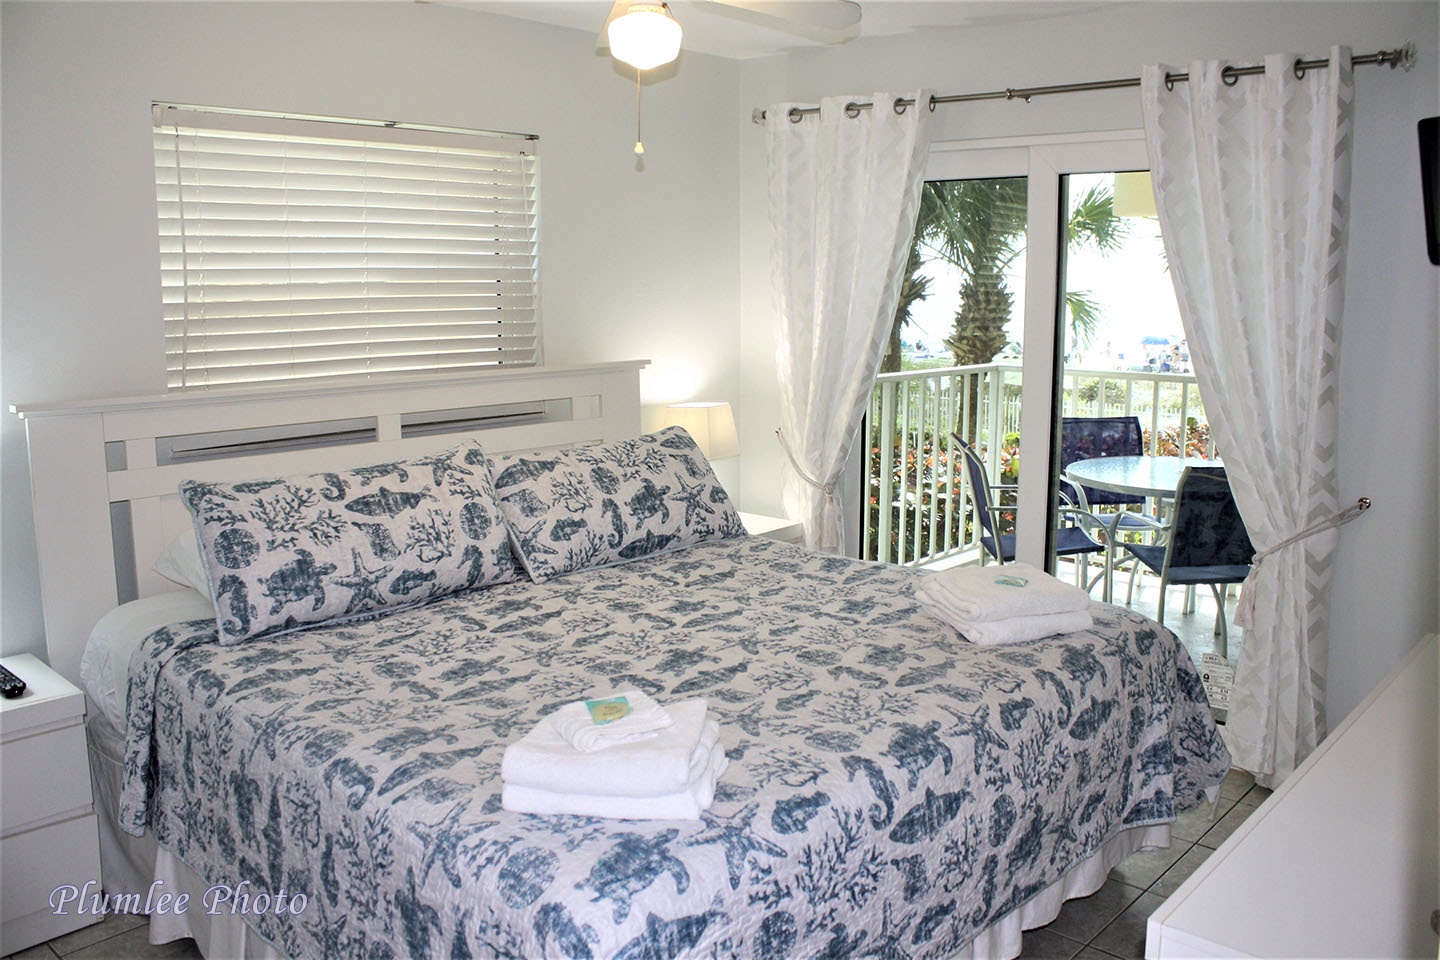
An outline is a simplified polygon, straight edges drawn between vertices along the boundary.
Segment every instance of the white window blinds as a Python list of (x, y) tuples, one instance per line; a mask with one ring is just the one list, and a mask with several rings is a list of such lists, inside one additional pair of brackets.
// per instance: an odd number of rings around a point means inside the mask
[(153, 128), (168, 380), (170, 390), (328, 378), (363, 378), (538, 363), (538, 163), (535, 137), (408, 126), (202, 111), (157, 104)]

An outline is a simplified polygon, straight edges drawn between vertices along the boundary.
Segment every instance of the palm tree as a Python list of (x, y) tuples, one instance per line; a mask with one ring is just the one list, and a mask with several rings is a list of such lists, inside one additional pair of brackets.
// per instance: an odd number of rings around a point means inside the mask
[[(891, 351), (881, 369), (899, 370), (899, 336), (914, 300), (926, 296), (928, 279), (920, 273), (927, 261), (940, 259), (957, 267), (964, 278), (951, 334), (945, 341), (956, 365), (987, 364), (1008, 344), (1005, 329), (1012, 315), (1014, 299), (1005, 279), (1005, 272), (1024, 250), (1027, 192), (1026, 178), (926, 182), (924, 186), (901, 299), (890, 337)], [(1127, 234), (1127, 222), (1114, 214), (1112, 191), (1095, 185), (1071, 208), (1066, 234), (1073, 247), (1093, 246), (1104, 253), (1116, 249)], [(1098, 320), (1098, 306), (1085, 291), (1067, 291), (1065, 298), (1072, 343), (1084, 347), (1093, 336)], [(907, 300), (905, 289), (921, 291)]]
[(902, 283), (886, 352), (882, 360), (881, 373), (898, 372), (901, 368), (901, 348), (902, 330), (911, 320), (911, 309), (915, 303), (928, 297), (931, 278), (920, 273), (923, 266), (922, 253), (918, 243), (912, 243), (905, 277)]
[[(926, 262), (938, 259), (956, 266), (963, 277), (951, 335), (944, 340), (957, 366), (989, 364), (1008, 344), (1006, 329), (1013, 313), (1014, 299), (1005, 279), (1006, 271), (1024, 250), (1027, 215), (1027, 180), (1023, 178), (988, 179), (927, 182), (924, 186), (900, 301), (891, 331), (889, 351), (882, 362), (882, 372), (900, 369), (900, 335), (914, 301), (927, 295), (928, 278), (920, 273)], [(1117, 248), (1128, 233), (1128, 223), (1114, 213), (1112, 192), (1098, 185), (1091, 187), (1071, 208), (1066, 235), (1072, 248), (1091, 246), (1105, 253)], [(1071, 343), (1079, 349), (1089, 344), (1098, 323), (1099, 306), (1086, 291), (1065, 291), (1065, 303)], [(979, 380), (970, 378), (970, 422), (955, 424), (960, 435), (974, 437), (979, 415)]]

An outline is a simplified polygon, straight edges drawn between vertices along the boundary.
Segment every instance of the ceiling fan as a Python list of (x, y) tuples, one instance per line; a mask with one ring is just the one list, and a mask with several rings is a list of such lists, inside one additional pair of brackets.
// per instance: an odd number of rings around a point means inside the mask
[[(671, 61), (678, 53), (681, 30), (672, 12), (678, 10), (684, 18), (691, 13), (723, 16), (823, 43), (840, 43), (857, 37), (861, 14), (860, 4), (851, 0), (676, 0), (668, 4), (659, 0), (614, 0), (599, 37), (600, 46), (609, 46), (615, 57), (642, 70)], [(642, 49), (633, 60), (629, 54)]]

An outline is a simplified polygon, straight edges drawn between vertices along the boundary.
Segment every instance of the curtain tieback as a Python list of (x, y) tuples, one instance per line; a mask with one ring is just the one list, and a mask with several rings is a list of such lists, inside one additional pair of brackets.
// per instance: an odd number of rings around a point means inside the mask
[(1254, 607), (1255, 603), (1253, 585), (1264, 559), (1285, 548), (1324, 531), (1338, 527), (1351, 521), (1370, 508), (1371, 500), (1361, 496), (1356, 503), (1334, 514), (1303, 529), (1297, 533), (1266, 549), (1255, 554), (1252, 559), (1252, 567), (1242, 586), (1235, 615), (1236, 626), (1249, 627), (1253, 624)]
[(819, 480), (814, 477), (800, 465), (781, 429), (777, 428), (775, 432), (782, 448), (796, 474), (805, 482), (811, 486), (822, 491), (828, 502), (834, 503), (837, 499), (834, 480), (826, 481)]

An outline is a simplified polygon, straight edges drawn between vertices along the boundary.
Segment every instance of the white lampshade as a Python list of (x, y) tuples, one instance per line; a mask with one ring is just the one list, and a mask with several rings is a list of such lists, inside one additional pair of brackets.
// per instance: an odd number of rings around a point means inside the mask
[(1115, 215), (1121, 217), (1158, 217), (1154, 196), (1151, 175), (1147, 170), (1138, 172), (1123, 172), (1114, 174), (1113, 209)]
[(624, 14), (612, 20), (606, 28), (611, 55), (641, 71), (668, 63), (678, 58), (683, 31), (664, 3), (645, 0), (632, 0)]
[(689, 402), (668, 405), (665, 410), (664, 419), (665, 426), (677, 425), (683, 427), (692, 437), (708, 459), (713, 460), (739, 455), (740, 448), (731, 405), (727, 402)]

